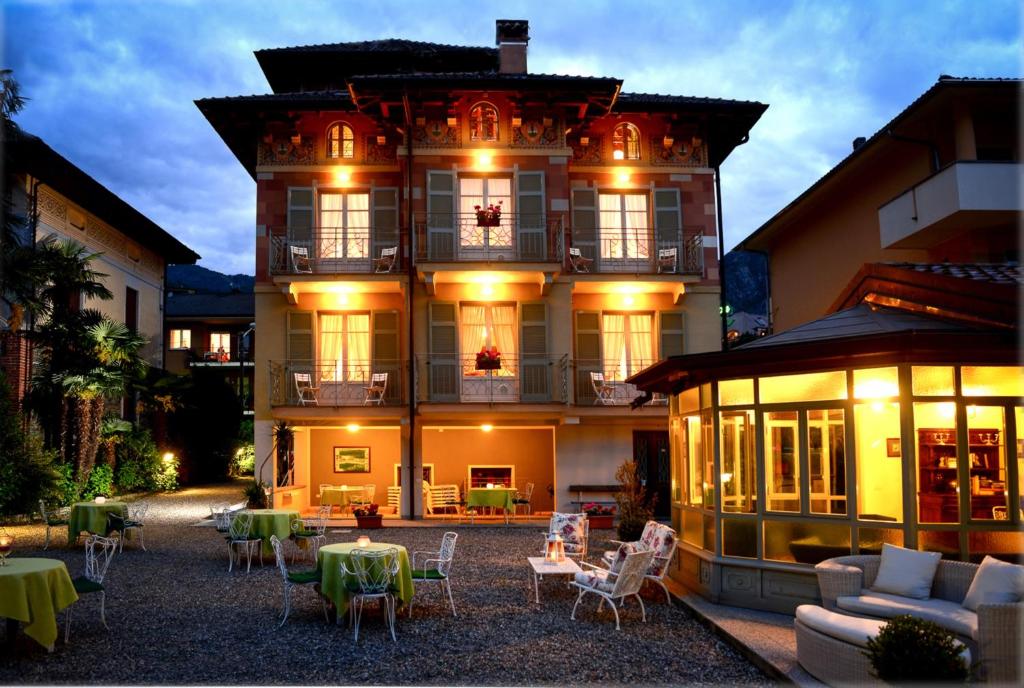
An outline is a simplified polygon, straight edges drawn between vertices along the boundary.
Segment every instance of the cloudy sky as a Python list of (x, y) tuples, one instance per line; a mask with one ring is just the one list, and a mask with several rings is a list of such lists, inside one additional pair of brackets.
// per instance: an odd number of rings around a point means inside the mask
[(495, 18), (527, 18), (530, 22), (529, 66), (532, 72), (612, 76), (625, 79), (624, 90), (754, 100), (771, 104), (746, 143), (722, 167), (726, 243), (729, 248), (759, 226), (849, 153), (852, 139), (876, 131), (944, 74), (985, 77), (1021, 75), (1020, 13), (1018, 0), (822, 0), (811, 2), (775, 0), (534, 2), (368, 1), (243, 2), (239, 0), (168, 0), (80, 2), (6, 0), (2, 7), (3, 65), (13, 69), (30, 101), (18, 122), (204, 256), (200, 264), (226, 272), (253, 273), (255, 185), (193, 105), (196, 98), (270, 92), (252, 52), (259, 48), (392, 37), (470, 45), (493, 45)]

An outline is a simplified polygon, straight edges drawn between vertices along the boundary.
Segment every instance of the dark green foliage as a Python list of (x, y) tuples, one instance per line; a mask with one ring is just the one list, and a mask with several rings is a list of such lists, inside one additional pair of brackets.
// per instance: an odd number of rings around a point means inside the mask
[(147, 429), (132, 429), (118, 436), (115, 447), (116, 466), (115, 484), (119, 492), (155, 490), (159, 488), (158, 480), (162, 471), (161, 459), (157, 447)]
[(183, 473), (189, 483), (225, 481), (238, 444), (239, 427), (242, 409), (234, 391), (219, 374), (194, 368), (192, 385), (183, 392), (181, 407), (170, 416), (171, 444), (182, 449)]
[(11, 400), (11, 391), (4, 376), (0, 372), (0, 515), (30, 514), (35, 512), (39, 498), (48, 498), (56, 485), (57, 476), (53, 466), (54, 454), (43, 451), (38, 438), (23, 432), (20, 416)]
[(962, 683), (967, 680), (969, 672), (960, 655), (962, 649), (955, 641), (953, 634), (932, 622), (906, 615), (901, 615), (893, 618), (882, 628), (877, 637), (868, 641), (868, 650), (865, 654), (870, 660), (877, 678), (892, 684), (953, 682)]
[(243, 491), (243, 495), (247, 503), (250, 508), (266, 508), (267, 501), (264, 482), (256, 480), (247, 483)]
[(618, 505), (619, 519), (617, 530), (620, 541), (634, 541), (639, 540), (645, 525), (652, 518), (651, 504), (638, 476), (638, 465), (633, 460), (626, 460), (618, 467), (615, 478), (620, 482), (620, 491), (614, 496)]
[(97, 496), (109, 496), (113, 494), (113, 483), (114, 473), (113, 468), (105, 464), (97, 464), (90, 471), (87, 479), (82, 487), (81, 499), (90, 500)]
[(73, 465), (65, 463), (58, 463), (54, 466), (57, 477), (54, 489), (55, 501), (62, 506), (66, 506), (78, 501), (81, 493), (81, 486), (74, 478), (75, 473)]

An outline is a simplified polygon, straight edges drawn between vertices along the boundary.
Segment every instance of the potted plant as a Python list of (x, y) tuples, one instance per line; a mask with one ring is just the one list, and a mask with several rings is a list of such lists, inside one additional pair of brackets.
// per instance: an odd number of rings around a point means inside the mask
[(501, 364), (500, 353), (493, 344), (489, 349), (485, 345), (476, 356), (476, 370), (497, 370), (501, 368)]
[(248, 508), (255, 509), (267, 508), (267, 503), (266, 484), (255, 478), (253, 481), (247, 484), (243, 491), (243, 495), (246, 499)]
[(630, 542), (639, 540), (647, 521), (652, 517), (651, 505), (639, 477), (637, 464), (632, 460), (625, 460), (616, 471), (616, 478), (620, 484), (620, 489), (615, 496), (619, 514), (619, 521), (617, 529), (619, 539), (625, 542)]
[(969, 676), (969, 669), (962, 656), (963, 647), (956, 642), (952, 634), (933, 622), (907, 615), (901, 615), (893, 618), (881, 629), (876, 637), (867, 641), (867, 655), (877, 678), (890, 684), (901, 685), (915, 683), (919, 684), (965, 682)]
[(379, 509), (379, 504), (374, 503), (354, 509), (353, 513), (357, 521), (357, 526), (361, 529), (378, 529), (382, 528), (382, 515), (378, 513)]
[(477, 225), (484, 227), (495, 227), (500, 225), (501, 209), (502, 200), (497, 205), (491, 204), (484, 208), (478, 205), (474, 206), (477, 217)]
[(591, 529), (609, 529), (613, 527), (614, 514), (616, 509), (612, 506), (605, 506), (592, 502), (583, 505), (582, 509), (587, 514)]

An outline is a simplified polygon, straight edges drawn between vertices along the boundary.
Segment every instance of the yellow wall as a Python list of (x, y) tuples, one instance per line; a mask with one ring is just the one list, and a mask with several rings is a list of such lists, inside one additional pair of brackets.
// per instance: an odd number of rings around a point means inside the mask
[[(346, 429), (327, 429), (313, 428), (308, 430), (309, 442), (311, 503), (318, 504), (317, 496), (320, 484), (376, 485), (374, 501), (385, 506), (387, 502), (387, 487), (394, 484), (394, 464), (401, 461), (401, 433), (397, 428), (377, 429), (362, 428), (355, 432), (350, 432)], [(333, 450), (335, 446), (350, 447), (370, 447), (370, 473), (334, 473)]]
[(900, 438), (900, 419), (899, 404), (878, 402), (854, 405), (854, 409), (858, 510), (858, 514), (873, 514), (890, 516), (903, 521), (902, 457), (888, 457), (887, 440)]

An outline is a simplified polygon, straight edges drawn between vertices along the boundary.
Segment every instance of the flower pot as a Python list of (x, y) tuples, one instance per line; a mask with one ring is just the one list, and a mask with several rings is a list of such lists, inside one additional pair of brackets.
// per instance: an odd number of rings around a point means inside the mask
[(500, 359), (483, 359), (476, 362), (476, 370), (497, 370), (501, 369), (501, 363)]
[(604, 515), (589, 515), (588, 519), (591, 529), (609, 529), (613, 528), (614, 514), (606, 514)]
[(357, 527), (361, 529), (378, 529), (382, 528), (382, 515), (378, 514), (379, 515), (367, 516), (356, 516), (357, 523)]
[(486, 217), (478, 216), (477, 222), (477, 226), (482, 227), (496, 227), (500, 226), (500, 217)]

